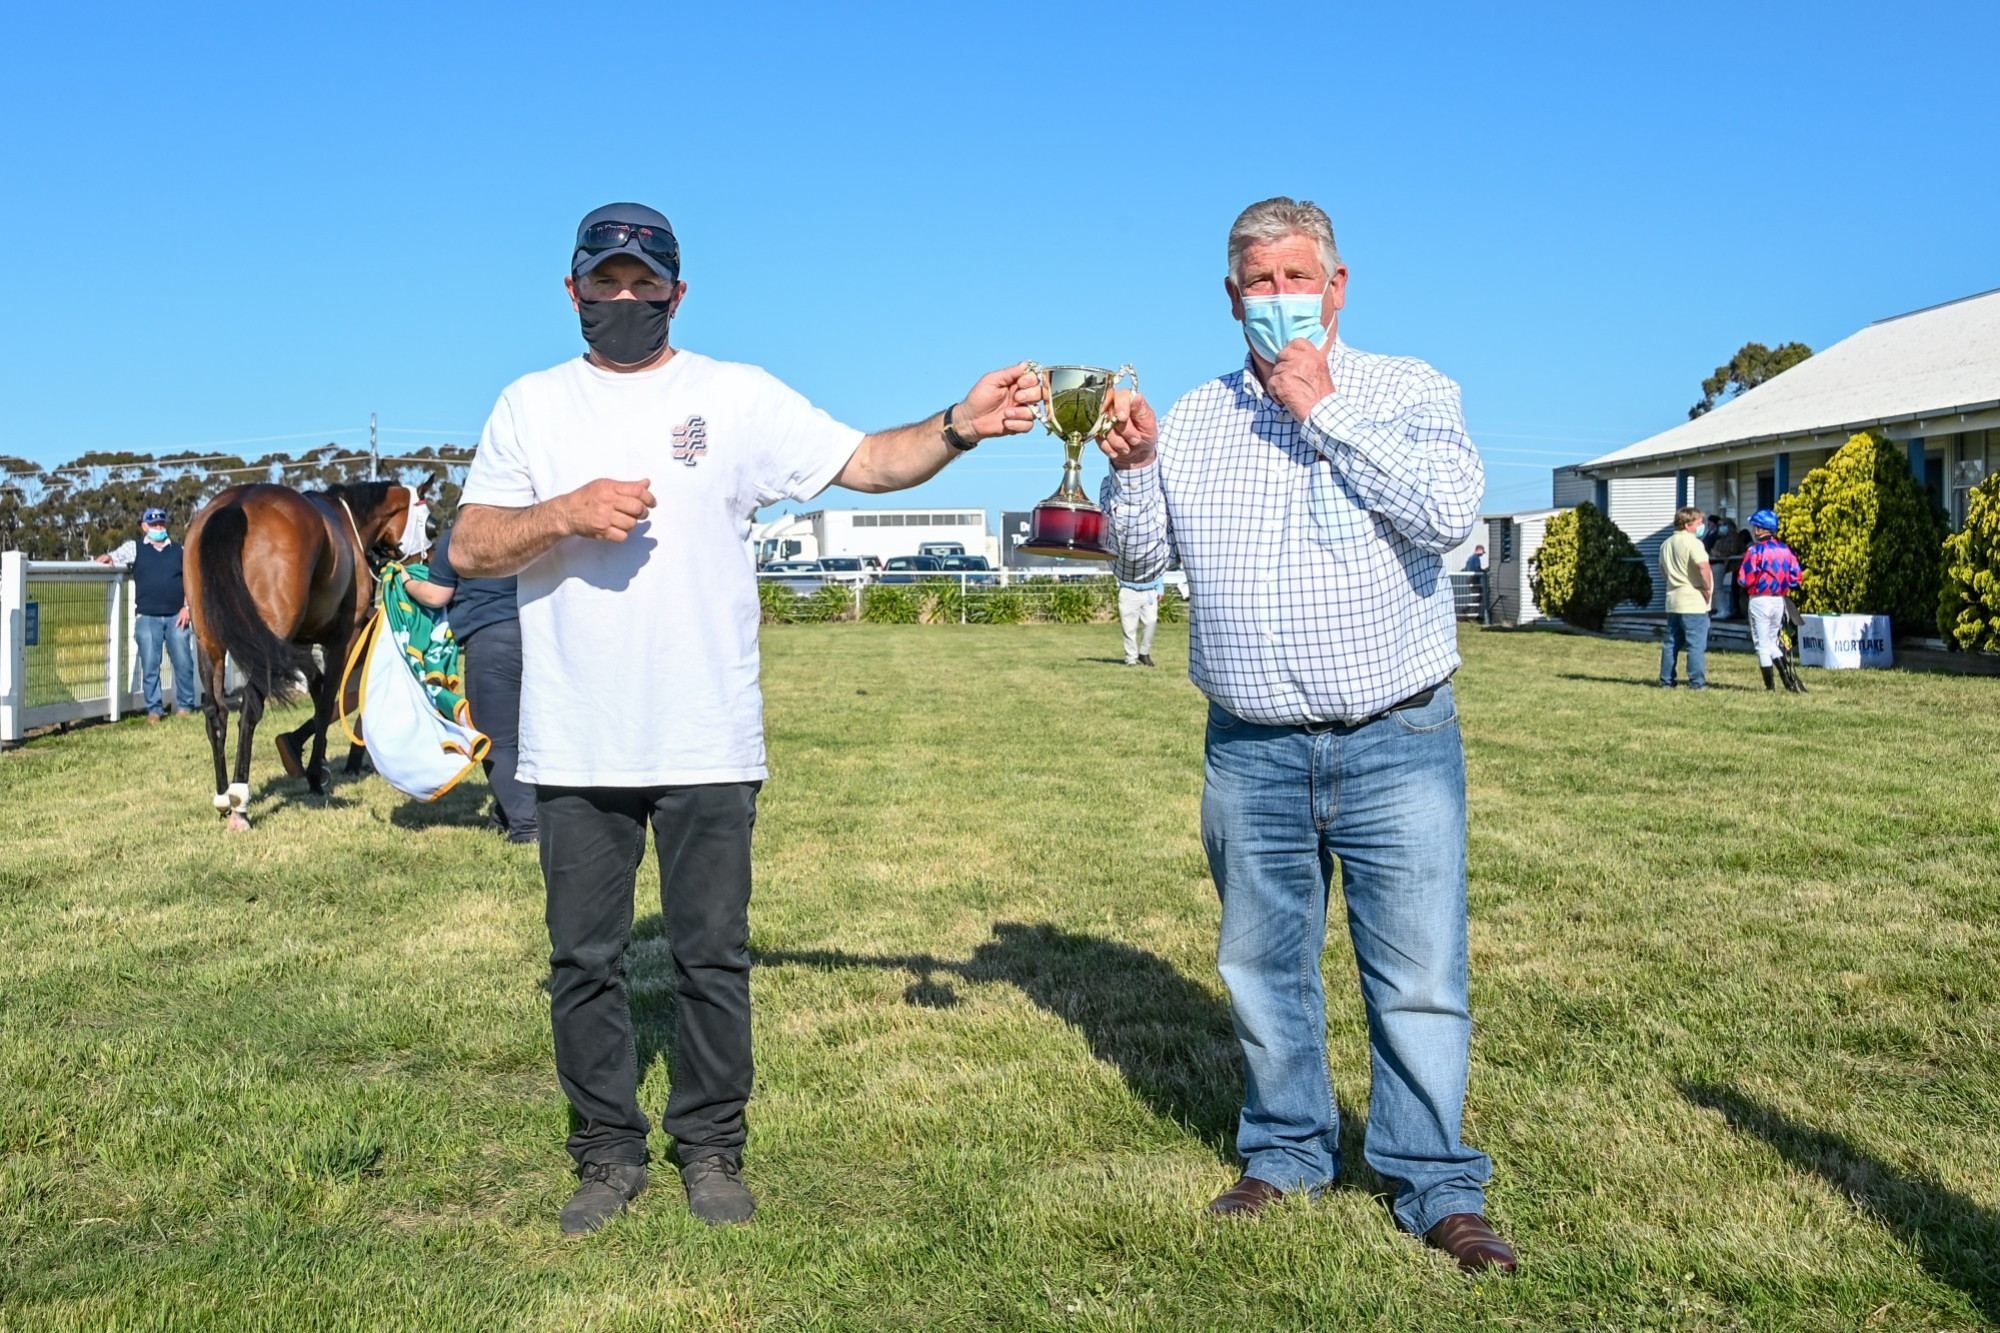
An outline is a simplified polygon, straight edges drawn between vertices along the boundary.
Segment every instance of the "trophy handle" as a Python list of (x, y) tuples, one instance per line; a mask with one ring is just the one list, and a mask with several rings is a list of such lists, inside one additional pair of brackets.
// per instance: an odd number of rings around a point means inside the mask
[(1139, 390), (1139, 382), (1135, 367), (1127, 362), (1112, 374), (1103, 405), (1100, 410), (1100, 416), (1091, 433), (1092, 437), (1100, 438), (1106, 434), (1115, 414), (1115, 394), (1120, 379), (1129, 377), (1135, 395)]
[(1049, 414), (1050, 409), (1048, 381), (1041, 363), (1030, 360), (1023, 362), (1024, 369), (1036, 376), (1041, 395), (1033, 405), (1034, 419), (1051, 433), (1056, 433)]

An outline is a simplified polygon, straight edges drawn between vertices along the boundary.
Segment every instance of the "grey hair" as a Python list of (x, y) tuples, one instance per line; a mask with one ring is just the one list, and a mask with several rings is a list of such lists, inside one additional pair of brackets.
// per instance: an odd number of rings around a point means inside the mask
[(1284, 195), (1253, 203), (1237, 217), (1229, 232), (1227, 251), (1229, 277), (1241, 288), (1243, 256), (1249, 247), (1295, 235), (1307, 237), (1316, 243), (1325, 270), (1329, 277), (1341, 266), (1332, 224), (1327, 214), (1311, 201), (1296, 201)]

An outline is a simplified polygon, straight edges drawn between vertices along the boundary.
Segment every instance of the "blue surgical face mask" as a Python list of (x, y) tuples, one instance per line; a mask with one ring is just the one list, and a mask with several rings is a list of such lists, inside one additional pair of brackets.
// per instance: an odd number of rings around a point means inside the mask
[(163, 527), (161, 528), (150, 528), (145, 530), (145, 537), (148, 542), (156, 544), (164, 544), (168, 539), (168, 531)]
[(1245, 330), (1253, 350), (1266, 362), (1275, 363), (1282, 348), (1294, 340), (1304, 338), (1323, 351), (1330, 332), (1320, 319), (1324, 290), (1319, 293), (1302, 293), (1242, 297)]

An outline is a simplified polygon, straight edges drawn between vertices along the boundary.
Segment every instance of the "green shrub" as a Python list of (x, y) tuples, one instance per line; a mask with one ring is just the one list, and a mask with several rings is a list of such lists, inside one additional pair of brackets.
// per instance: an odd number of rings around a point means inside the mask
[(1049, 619), (1058, 624), (1079, 624), (1095, 622), (1103, 605), (1103, 593), (1096, 580), (1088, 582), (1061, 582), (1051, 588), (1045, 603), (1045, 610)]
[(867, 623), (888, 624), (914, 624), (919, 622), (923, 599), (916, 585), (877, 585), (866, 587), (862, 600), (861, 619)]
[(1028, 604), (1022, 593), (1010, 587), (975, 589), (968, 594), (967, 619), (975, 624), (1021, 624), (1028, 618)]
[(792, 589), (774, 580), (760, 579), (758, 586), (761, 619), (764, 624), (783, 624), (790, 623), (799, 618), (799, 598)]
[(849, 588), (835, 584), (825, 584), (808, 597), (799, 599), (794, 619), (805, 622), (831, 622), (847, 618), (853, 610), (853, 594)]
[(1173, 587), (1164, 588), (1158, 604), (1158, 619), (1161, 624), (1180, 624), (1187, 618), (1187, 602)]
[(1943, 547), (1943, 573), (1937, 613), (1938, 630), (1946, 643), (1970, 651), (2000, 651), (2000, 472), (1993, 473), (1970, 492), (1964, 529), (1946, 538)]
[(1567, 623), (1591, 630), (1601, 630), (1609, 612), (1625, 601), (1644, 607), (1652, 597), (1652, 582), (1637, 549), (1623, 531), (1590, 502), (1550, 518), (1546, 526), (1543, 541), (1530, 560), (1530, 585), (1535, 604), (1544, 616), (1557, 616)]
[(919, 619), (925, 624), (959, 623), (966, 604), (966, 593), (959, 580), (943, 578), (925, 579), (914, 586), (920, 601)]
[(1803, 566), (1798, 608), (1805, 613), (1847, 613), (1888, 615), (1893, 625), (1910, 630), (1933, 622), (1937, 614), (1944, 541), (1949, 523), (1914, 478), (1903, 449), (1865, 431), (1854, 436), (1825, 463), (1807, 474), (1795, 493), (1780, 497), (1776, 506), (1783, 538), (1793, 549)]

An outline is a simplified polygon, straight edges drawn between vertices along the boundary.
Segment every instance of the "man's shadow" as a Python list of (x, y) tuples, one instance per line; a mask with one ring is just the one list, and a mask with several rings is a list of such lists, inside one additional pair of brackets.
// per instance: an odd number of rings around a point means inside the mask
[[(800, 966), (831, 970), (866, 968), (907, 973), (906, 1004), (945, 1010), (960, 1003), (954, 983), (1004, 983), (1016, 987), (1036, 1005), (1078, 1031), (1097, 1059), (1117, 1069), (1129, 1089), (1155, 1113), (1207, 1144), (1223, 1162), (1235, 1162), (1234, 1138), (1243, 1085), (1240, 1055), (1227, 1003), (1184, 977), (1170, 962), (1140, 948), (1053, 926), (1001, 921), (965, 962), (946, 960), (929, 954), (865, 955), (836, 950), (757, 950), (755, 960), (760, 966)], [(1367, 1190), (1380, 1187), (1360, 1157), (1366, 1119), (1342, 1106), (1342, 1154), (1347, 1180)]]
[(1841, 1136), (1802, 1125), (1726, 1086), (1681, 1084), (1681, 1093), (1694, 1103), (1717, 1111), (1738, 1131), (1762, 1139), (1794, 1166), (1817, 1174), (1914, 1247), (1932, 1276), (1964, 1292), (1988, 1321), (2000, 1322), (2000, 1216), (1965, 1196), (1929, 1180), (1904, 1173), (1861, 1150)]

